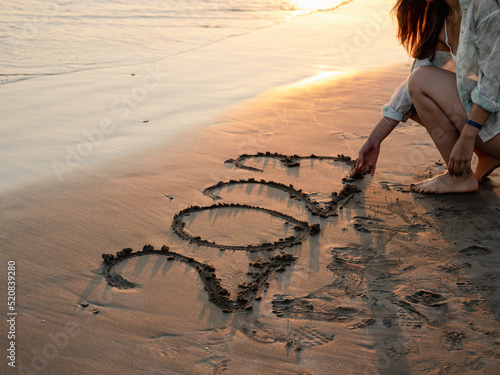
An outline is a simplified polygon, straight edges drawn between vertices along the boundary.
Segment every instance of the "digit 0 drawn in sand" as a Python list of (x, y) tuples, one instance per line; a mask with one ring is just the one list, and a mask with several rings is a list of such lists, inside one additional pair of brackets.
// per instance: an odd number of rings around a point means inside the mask
[(231, 180), (227, 182), (220, 182), (205, 189), (202, 193), (216, 200), (222, 198), (214, 193), (214, 191), (220, 188), (242, 184), (257, 184), (264, 185), (284, 191), (288, 193), (290, 197), (295, 199), (304, 203), (306, 208), (310, 211), (312, 215), (317, 215), (324, 218), (338, 215), (338, 209), (343, 207), (354, 195), (360, 191), (356, 186), (349, 184), (344, 185), (343, 189), (338, 193), (334, 191), (331, 195), (331, 200), (327, 203), (322, 203), (315, 201), (310, 198), (313, 194), (304, 192), (300, 189), (295, 189), (293, 185), (287, 185), (272, 181), (260, 180), (259, 181), (252, 178), (247, 180)]
[[(278, 248), (290, 247), (302, 243), (309, 235), (313, 235), (319, 232), (319, 225), (314, 225), (310, 226), (307, 222), (297, 220), (293, 217), (280, 212), (260, 207), (238, 204), (213, 204), (215, 205), (205, 207), (193, 206), (189, 207), (175, 215), (173, 220), (172, 227), (179, 237), (185, 240), (200, 246), (216, 247), (225, 250), (243, 250), (247, 251), (274, 250)], [(251, 244), (245, 245), (236, 245), (218, 244), (188, 233), (185, 229), (185, 224), (183, 218), (193, 213), (197, 213), (203, 211), (211, 211), (223, 208), (242, 210), (248, 210), (261, 211), (280, 218), (295, 225), (294, 228), (295, 235), (277, 241), (273, 243), (267, 243), (256, 245)]]
[[(253, 171), (263, 172), (263, 170), (261, 169), (245, 165), (244, 162), (249, 159), (260, 157), (275, 159), (279, 160), (286, 168), (296, 167), (300, 166), (300, 161), (310, 159), (323, 160), (328, 160), (338, 162), (342, 162), (352, 167), (357, 163), (348, 156), (340, 155), (336, 157), (328, 156), (319, 156), (312, 154), (309, 156), (292, 155), (292, 156), (276, 153), (264, 152), (266, 153), (259, 152), (255, 154), (243, 154), (238, 157), (239, 158), (226, 160), (225, 163), (232, 163), (238, 168)], [(355, 175), (350, 178), (355, 179), (363, 178), (359, 175)]]

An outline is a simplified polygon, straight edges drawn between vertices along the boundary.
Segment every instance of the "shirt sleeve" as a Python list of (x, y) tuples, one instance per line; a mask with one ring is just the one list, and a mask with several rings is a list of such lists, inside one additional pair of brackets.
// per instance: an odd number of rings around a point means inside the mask
[(393, 119), (400, 122), (406, 122), (412, 113), (414, 109), (413, 104), (409, 95), (407, 84), (407, 80), (399, 85), (394, 91), (389, 103), (384, 106), (382, 110), (382, 115), (390, 119)]
[[(383, 107), (382, 114), (385, 117), (401, 122), (406, 122), (413, 112), (414, 110), (414, 106), (409, 94), (407, 83), (408, 79), (399, 85), (395, 90), (388, 104)], [(455, 70), (455, 66), (449, 52), (441, 51), (436, 51), (432, 61), (427, 58), (420, 60), (415, 58), (411, 71), (412, 72), (417, 68), (424, 65), (436, 66), (448, 70), (453, 71)]]
[(477, 13), (476, 23), (477, 37), (476, 46), (479, 52), (479, 64), (478, 85), (472, 90), (471, 97), (472, 101), (484, 109), (490, 112), (498, 112), (500, 109), (499, 97), (500, 89), (500, 9), (498, 5), (495, 1), (481, 1)]

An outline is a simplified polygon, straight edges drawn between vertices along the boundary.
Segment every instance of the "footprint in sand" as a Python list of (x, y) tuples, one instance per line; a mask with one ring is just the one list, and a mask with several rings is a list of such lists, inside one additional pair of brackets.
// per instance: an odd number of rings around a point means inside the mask
[[(315, 235), (318, 229), (315, 225), (310, 226), (307, 222), (300, 221), (289, 215), (265, 208), (239, 204), (215, 204), (215, 205), (204, 207), (193, 206), (181, 211), (174, 216), (172, 227), (179, 237), (191, 243), (201, 246), (215, 247), (225, 250), (240, 250), (249, 251), (272, 250), (279, 248), (290, 247), (301, 243), (311, 235)], [(250, 212), (261, 212), (281, 219), (285, 222), (293, 226), (293, 235), (278, 240), (274, 242), (267, 242), (259, 244), (246, 244), (240, 245), (220, 244), (190, 233), (186, 228), (185, 217), (205, 211), (215, 211), (217, 210), (235, 210), (239, 212), (245, 211)]]
[(469, 296), (473, 295), (492, 294), (496, 292), (497, 288), (489, 282), (487, 274), (482, 278), (474, 279), (473, 281), (469, 281), (457, 282), (456, 285), (458, 290), (458, 294), (461, 295)]
[(414, 353), (415, 354), (419, 352), (418, 341), (414, 340), (415, 339), (407, 338), (403, 339), (398, 337), (390, 337), (386, 339), (384, 346), (384, 351), (391, 357), (402, 355), (406, 355), (410, 353)]
[(445, 272), (450, 273), (454, 273), (457, 271), (467, 268), (471, 268), (473, 266), (469, 263), (448, 263), (438, 266), (438, 268)]
[(370, 318), (367, 319), (363, 319), (362, 321), (346, 326), (346, 329), (351, 330), (363, 328), (374, 323), (376, 319)]
[(414, 312), (408, 309), (402, 308), (398, 308), (398, 312), (387, 316), (383, 318), (383, 325), (388, 328), (395, 327), (422, 328), (424, 321), (421, 316)]
[(374, 323), (375, 319), (366, 316), (365, 312), (354, 306), (348, 306), (352, 303), (352, 299), (342, 299), (342, 297), (359, 297), (363, 295), (364, 264), (370, 261), (370, 256), (362, 257), (361, 252), (370, 253), (358, 246), (354, 245), (346, 247), (337, 247), (332, 250), (332, 262), (326, 267), (336, 275), (334, 281), (305, 296), (296, 298), (281, 294), (275, 295), (272, 302), (273, 313), (280, 318), (293, 319), (304, 319), (349, 324), (344, 328), (351, 330), (363, 328)]
[(286, 295), (275, 295), (272, 302), (273, 309), (273, 313), (280, 318), (287, 318), (337, 322), (347, 322), (351, 321), (361, 312), (357, 309), (352, 307), (338, 306), (337, 298), (329, 298), (325, 296), (317, 297), (313, 295), (297, 298), (292, 298)]
[(459, 251), (459, 253), (468, 256), (483, 256), (491, 254), (493, 251), (490, 249), (485, 247), (474, 245), (473, 245)]
[(470, 312), (486, 312), (488, 309), (488, 301), (484, 299), (474, 299), (472, 300), (464, 301), (463, 304), (465, 311)]
[(326, 344), (334, 340), (335, 334), (327, 334), (318, 330), (318, 329), (311, 327), (305, 326), (294, 330), (290, 332), (289, 336), (289, 340), (287, 343), (288, 346), (294, 346), (296, 350), (300, 350), (304, 348), (309, 348)]
[(284, 342), (286, 347), (290, 347), (297, 351), (326, 344), (334, 340), (335, 334), (331, 332), (323, 331), (315, 327), (306, 326), (302, 326), (283, 332), (279, 329), (274, 329), (257, 321), (240, 327), (240, 331), (249, 338), (255, 341), (266, 344), (280, 342)]
[(446, 350), (451, 351), (458, 350), (462, 350), (464, 347), (464, 340), (467, 338), (465, 334), (466, 333), (454, 331), (449, 331), (451, 332), (447, 332), (444, 336), (444, 346)]
[(333, 283), (326, 286), (330, 289), (329, 293), (332, 294), (333, 290), (336, 289), (343, 295), (350, 296), (357, 296), (362, 294), (365, 269), (365, 265), (369, 262), (373, 260), (373, 256), (370, 254), (370, 250), (354, 245), (346, 247), (337, 247), (332, 250), (332, 262), (326, 267), (331, 271), (332, 271), (336, 278)]
[(406, 297), (406, 300), (412, 303), (418, 304), (431, 307), (436, 307), (444, 305), (449, 301), (444, 296), (440, 294), (422, 290)]

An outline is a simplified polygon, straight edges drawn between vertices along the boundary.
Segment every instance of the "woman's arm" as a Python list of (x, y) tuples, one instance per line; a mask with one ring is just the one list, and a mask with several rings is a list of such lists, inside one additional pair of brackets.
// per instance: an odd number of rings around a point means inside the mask
[[(417, 117), (408, 91), (407, 80), (399, 85), (394, 91), (389, 104), (385, 105), (382, 112), (383, 116), (373, 130), (365, 143), (360, 150), (358, 160), (353, 173), (361, 173), (366, 169), (370, 171), (372, 176), (374, 175), (381, 143), (392, 131), (400, 122), (406, 122), (409, 117), (413, 119)], [(432, 63), (429, 59), (415, 60), (411, 69), (412, 73), (417, 67), (424, 65), (430, 65), (454, 71), (455, 67), (453, 61), (449, 52), (440, 51), (436, 51)]]
[[(479, 69), (477, 86), (472, 90), (471, 95), (473, 106), (468, 119), (482, 125), (486, 122), (490, 113), (500, 111), (500, 96), (500, 8), (494, 1), (480, 0), (475, 3), (476, 9), (474, 9), (477, 34), (476, 46), (479, 52)], [(471, 174), (471, 162), (475, 142), (479, 129), (469, 125), (465, 124), (460, 136), (452, 151), (448, 165), (450, 175), (455, 176)]]
[(367, 140), (360, 150), (357, 162), (353, 172), (356, 174), (360, 174), (366, 169), (371, 172), (371, 176), (374, 175), (378, 158), (381, 143), (392, 131), (399, 123), (399, 121), (383, 117), (378, 123), (372, 131)]
[(499, 97), (500, 87), (500, 7), (493, 1), (487, 1), (483, 0), (475, 2), (477, 9), (475, 9), (477, 37), (475, 43), (479, 52), (479, 65), (478, 84), (471, 94), (472, 101), (484, 109), (490, 112), (498, 112), (500, 109)]
[[(451, 152), (448, 164), (448, 170), (451, 176), (456, 176), (469, 175), (471, 172), (471, 163), (476, 137), (479, 131), (479, 129), (466, 123), (463, 128), (460, 136)], [(490, 113), (478, 105), (474, 103), (468, 119), (478, 124), (484, 124)]]

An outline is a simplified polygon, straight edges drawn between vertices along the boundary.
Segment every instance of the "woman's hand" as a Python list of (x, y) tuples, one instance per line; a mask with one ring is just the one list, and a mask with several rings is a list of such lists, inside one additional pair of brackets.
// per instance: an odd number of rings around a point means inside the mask
[[(471, 163), (477, 135), (478, 135), (479, 129), (466, 123), (461, 131), (460, 136), (453, 148), (448, 163), (448, 171), (451, 176), (467, 176), (472, 172), (471, 167)], [(474, 103), (468, 119), (480, 124), (484, 124), (491, 113)]]
[(374, 176), (380, 149), (381, 142), (392, 132), (399, 121), (393, 119), (382, 117), (371, 133), (367, 140), (360, 150), (357, 162), (353, 172), (355, 174), (361, 174), (366, 171), (371, 172), (371, 176)]
[(371, 174), (372, 178), (374, 176), (377, 162), (380, 150), (380, 142), (372, 141), (369, 137), (368, 139), (359, 151), (359, 155), (354, 171), (355, 174), (362, 174), (364, 170), (368, 170)]
[(466, 135), (468, 134), (462, 134), (457, 141), (454, 146), (451, 153), (448, 164), (448, 171), (451, 176), (468, 176), (472, 172), (471, 167), (471, 163), (474, 149), (475, 141), (474, 136)]

